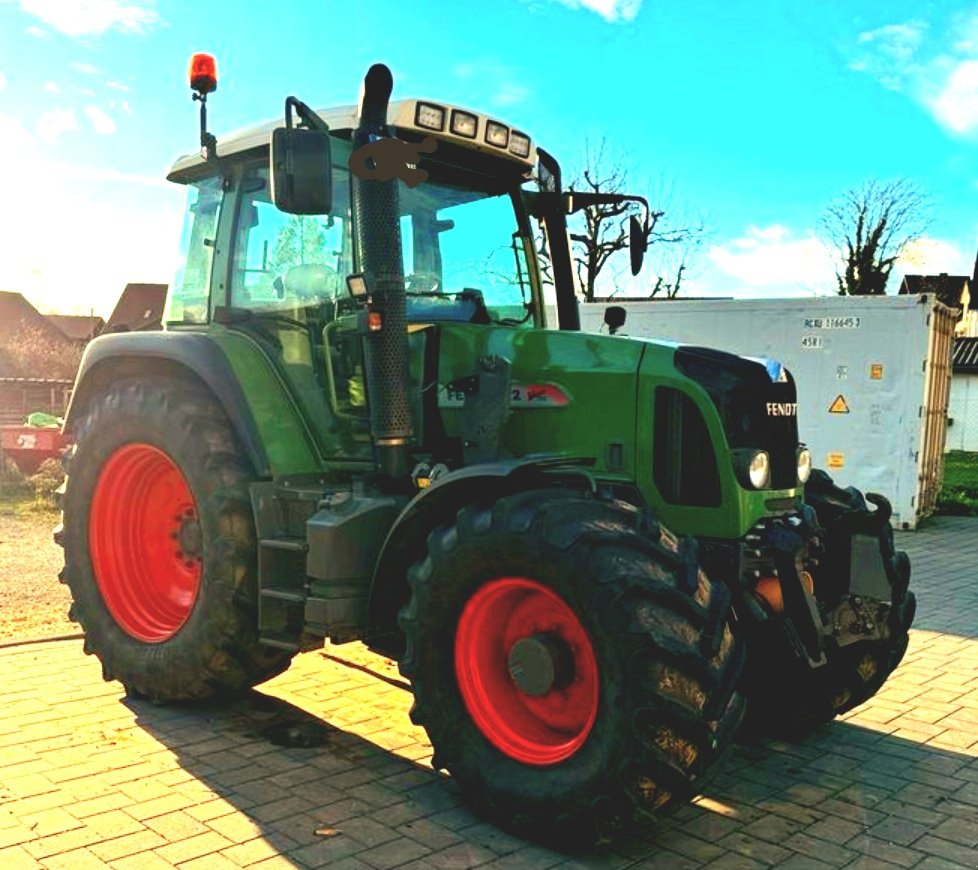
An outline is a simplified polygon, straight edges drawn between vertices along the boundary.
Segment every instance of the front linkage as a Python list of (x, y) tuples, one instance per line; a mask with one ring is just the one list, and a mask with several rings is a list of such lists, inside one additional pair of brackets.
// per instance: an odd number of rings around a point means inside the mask
[(741, 689), (748, 701), (745, 729), (748, 733), (800, 734), (866, 701), (875, 693), (904, 656), (916, 599), (908, 590), (911, 566), (905, 552), (894, 549), (890, 503), (881, 496), (837, 487), (826, 473), (816, 469), (806, 487), (805, 502), (792, 516), (764, 519), (737, 545), (705, 543), (706, 568), (713, 575), (739, 578), (734, 594), (737, 630), (746, 641), (748, 661)]

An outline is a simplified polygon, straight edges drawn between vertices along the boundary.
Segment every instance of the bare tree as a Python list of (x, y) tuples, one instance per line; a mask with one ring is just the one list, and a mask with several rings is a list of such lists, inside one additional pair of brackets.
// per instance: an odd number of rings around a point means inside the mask
[[(570, 233), (575, 266), (584, 301), (594, 301), (599, 276), (608, 272), (608, 267), (615, 254), (629, 248), (628, 217), (641, 211), (636, 203), (627, 202), (587, 207), (583, 212), (583, 226), (580, 231)], [(682, 252), (674, 272), (668, 275), (657, 274), (648, 291), (650, 299), (662, 293), (671, 299), (679, 292), (683, 274), (687, 267), (687, 256), (698, 246), (705, 234), (703, 223), (669, 223), (664, 209), (651, 208), (645, 240), (650, 250), (655, 245), (671, 247)], [(585, 144), (584, 167), (571, 185), (574, 191), (591, 193), (628, 193), (628, 176), (621, 160), (608, 155), (605, 139), (595, 148)], [(612, 279), (615, 286), (612, 296), (620, 290), (616, 276)]]
[(872, 179), (858, 187), (850, 189), (828, 208), (820, 223), (829, 242), (838, 252), (840, 261), (836, 269), (839, 295), (883, 295), (894, 264), (909, 244), (919, 239), (929, 226), (931, 218), (930, 197), (915, 184), (907, 180), (883, 181)]

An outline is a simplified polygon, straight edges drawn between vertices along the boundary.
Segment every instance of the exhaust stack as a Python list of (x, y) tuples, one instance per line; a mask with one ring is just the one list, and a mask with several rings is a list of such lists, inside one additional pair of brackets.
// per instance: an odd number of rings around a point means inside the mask
[[(371, 411), (371, 430), (378, 470), (390, 478), (404, 478), (408, 474), (406, 446), (413, 434), (408, 393), (408, 349), (405, 296), (397, 179), (360, 178), (355, 171), (352, 175), (352, 196), (358, 245), (361, 257), (361, 270), (366, 277), (371, 298), (369, 309), (362, 320), (364, 337), (366, 378)], [(358, 126), (353, 133), (353, 152), (379, 137), (387, 137), (387, 110), (393, 82), (389, 67), (375, 63), (366, 74), (360, 101)]]

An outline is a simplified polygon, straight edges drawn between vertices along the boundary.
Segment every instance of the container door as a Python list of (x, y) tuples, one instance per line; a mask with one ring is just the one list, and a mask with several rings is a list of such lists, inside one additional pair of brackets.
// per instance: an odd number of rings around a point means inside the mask
[(946, 437), (951, 373), (951, 354), (955, 321), (952, 310), (936, 302), (928, 317), (929, 335), (924, 401), (921, 413), (924, 418), (923, 434), (919, 459), (919, 481), (916, 508), (917, 519), (932, 515), (943, 482), (944, 450)]

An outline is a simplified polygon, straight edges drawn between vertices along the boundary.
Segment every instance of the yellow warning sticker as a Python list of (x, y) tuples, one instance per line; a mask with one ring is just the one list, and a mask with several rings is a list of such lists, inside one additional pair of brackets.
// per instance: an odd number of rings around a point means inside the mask
[(884, 365), (879, 363), (874, 363), (870, 365), (870, 379), (875, 380), (881, 380), (883, 377)]
[(836, 470), (844, 467), (844, 453), (828, 453), (826, 464), (830, 469)]
[(839, 394), (829, 407), (828, 412), (834, 414), (848, 414), (850, 411), (845, 398), (842, 394)]

